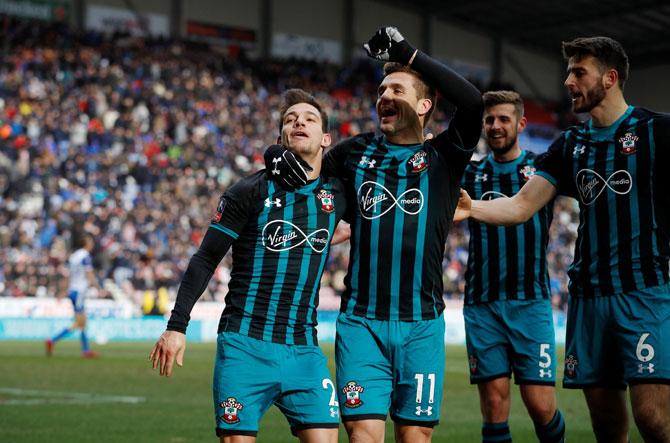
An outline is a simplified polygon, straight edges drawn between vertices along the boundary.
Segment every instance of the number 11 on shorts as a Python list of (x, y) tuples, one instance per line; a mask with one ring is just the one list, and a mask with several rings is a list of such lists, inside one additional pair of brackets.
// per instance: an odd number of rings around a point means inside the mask
[[(415, 378), (417, 381), (417, 386), (416, 403), (422, 403), (423, 397), (424, 374), (420, 373), (415, 374)], [(426, 375), (430, 383), (430, 388), (428, 402), (430, 404), (434, 403), (435, 378), (435, 373), (430, 373)]]

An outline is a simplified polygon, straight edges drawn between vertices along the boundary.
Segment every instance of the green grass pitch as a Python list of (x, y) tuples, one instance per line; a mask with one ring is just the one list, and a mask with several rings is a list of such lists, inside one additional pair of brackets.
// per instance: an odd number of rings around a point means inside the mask
[[(80, 357), (78, 341), (59, 342), (53, 358), (45, 358), (42, 342), (0, 342), (0, 442), (10, 443), (46, 441), (51, 442), (192, 442), (215, 441), (211, 394), (211, 382), (215, 344), (188, 344), (184, 368), (177, 368), (171, 379), (161, 378), (151, 369), (147, 359), (152, 343), (113, 343), (93, 348), (102, 354), (98, 360), (85, 360)], [(464, 347), (451, 347), (447, 348), (446, 380), (440, 426), (435, 427), (434, 442), (479, 442), (481, 422), (476, 387), (469, 385)], [(568, 443), (593, 442), (588, 414), (581, 391), (565, 390), (558, 388), (558, 404), (566, 418)], [(285, 417), (273, 406), (261, 421), (258, 442), (285, 442), (298, 441), (291, 436)], [(514, 387), (510, 425), (515, 442), (536, 442), (532, 424), (525, 411), (518, 393), (518, 388)], [(323, 345), (333, 372), (333, 345)], [(392, 423), (387, 419), (387, 441), (393, 441)], [(631, 441), (642, 442), (635, 430)], [(339, 441), (346, 441), (345, 433), (341, 427)]]

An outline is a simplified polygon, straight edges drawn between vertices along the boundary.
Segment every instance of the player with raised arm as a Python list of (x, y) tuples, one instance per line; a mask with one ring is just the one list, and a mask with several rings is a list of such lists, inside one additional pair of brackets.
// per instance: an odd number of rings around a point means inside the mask
[(317, 101), (303, 90), (291, 89), (284, 94), (280, 117), (280, 142), (302, 157), (312, 170), (305, 184), (290, 192), (268, 179), (265, 169), (243, 179), (227, 190), (221, 198), (215, 215), (199, 249), (191, 260), (181, 283), (174, 309), (165, 331), (149, 355), (154, 367), (160, 367), (160, 375), (170, 376), (175, 356), (178, 366), (182, 365), (185, 346), (185, 333), (193, 306), (207, 285), (216, 267), (232, 245), (233, 266), (225, 308), (218, 327), (217, 353), (213, 385), (216, 419), (216, 432), (222, 442), (255, 441), (260, 418), (272, 404), (276, 404), (288, 419), (292, 432), (303, 442), (336, 442), (339, 423), (339, 406), (324, 355), (318, 346), (316, 329), (319, 286), (333, 233), (347, 206), (340, 180), (319, 175), (323, 149), (331, 144), (326, 115)]
[(582, 125), (566, 130), (536, 163), (537, 173), (513, 198), (504, 200), (472, 201), (464, 191), (457, 212), (457, 220), (468, 216), (485, 223), (511, 225), (524, 222), (559, 193), (577, 199), (580, 207), (580, 219), (573, 263), (569, 271), (570, 277), (564, 387), (583, 389), (590, 412), (594, 433), (599, 442), (628, 442), (628, 423), (625, 392), (628, 385), (634, 420), (646, 442), (670, 442), (670, 348), (666, 341), (670, 327), (670, 290), (668, 272), (670, 221), (670, 197), (663, 168), (670, 165), (670, 116), (627, 105), (622, 90), (628, 75), (628, 59), (620, 43), (606, 37), (590, 37), (563, 43), (563, 54), (568, 63), (566, 85), (576, 112), (588, 112), (591, 118)]
[(87, 316), (85, 310), (85, 298), (88, 291), (91, 286), (101, 290), (96, 278), (91, 255), (95, 247), (95, 242), (94, 237), (90, 234), (82, 234), (81, 236), (75, 237), (75, 241), (79, 243), (79, 248), (68, 258), (69, 276), (69, 287), (67, 296), (71, 301), (73, 305), (75, 319), (71, 325), (61, 331), (45, 343), (47, 356), (52, 356), (55, 345), (57, 342), (66, 337), (76, 330), (81, 330), (80, 334), (82, 353), (83, 358), (95, 358), (99, 355), (96, 352), (89, 349), (89, 342), (86, 332)]
[[(539, 442), (562, 442), (565, 431), (564, 419), (556, 406), (555, 388), (556, 370), (555, 335), (552, 315), (546, 258), (548, 231), (552, 218), (553, 203), (549, 203), (523, 224), (511, 227), (485, 225), (470, 219), (468, 224), (470, 233), (464, 307), (465, 330), (471, 383), (478, 385), (483, 421), (482, 442), (512, 442), (508, 421), (511, 403), (510, 390), (510, 376), (514, 372), (515, 382), (519, 384), (522, 399), (534, 424)], [(462, 186), (476, 200), (506, 199), (519, 191), (535, 173), (536, 154), (521, 149), (518, 136), (526, 127), (523, 102), (518, 93), (510, 91), (491, 91), (484, 94), (484, 134), (490, 153), (479, 161), (471, 161), (465, 171)]]
[[(379, 29), (365, 47), (370, 57), (389, 62), (384, 67), (384, 77), (379, 86), (376, 107), (381, 135), (365, 134), (342, 141), (324, 156), (323, 174), (342, 178), (352, 205), (358, 208), (351, 217), (351, 256), (337, 324), (336, 353), (337, 378), (342, 417), (351, 442), (378, 442), (384, 440), (385, 418), (389, 412), (395, 424), (396, 441), (418, 443), (432, 440), (432, 429), (439, 421), (445, 365), (442, 269), (444, 245), (458, 199), (459, 182), (481, 133), (482, 99), (478, 90), (455, 72), (410, 45), (395, 27)], [(306, 179), (298, 159), (276, 146), (266, 151), (266, 165), (275, 167), (276, 175), (289, 185)], [(457, 108), (448, 129), (431, 140), (425, 140), (423, 130), (436, 104), (436, 90)]]

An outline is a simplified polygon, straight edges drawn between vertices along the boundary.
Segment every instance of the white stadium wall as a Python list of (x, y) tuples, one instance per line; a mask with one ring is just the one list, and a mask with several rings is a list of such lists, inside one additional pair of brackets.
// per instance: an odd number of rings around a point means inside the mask
[[(133, 1), (133, 4), (140, 13), (156, 13), (169, 15), (171, 2), (163, 0), (143, 0), (139, 1)], [(84, 2), (86, 6), (84, 7), (93, 5), (118, 8), (123, 9), (127, 9), (127, 3), (122, 0), (89, 0)], [(198, 0), (195, 2), (199, 3), (203, 0)]]
[(355, 56), (364, 56), (364, 51), (361, 45), (368, 40), (379, 27), (391, 25), (397, 26), (408, 40), (416, 45), (421, 41), (421, 17), (417, 14), (406, 9), (393, 7), (378, 1), (360, 0), (354, 2), (354, 19), (353, 23), (354, 33), (353, 41), (355, 46), (354, 51)]
[(183, 1), (182, 6), (182, 20), (181, 27), (182, 31), (185, 29), (186, 23), (190, 20), (212, 24), (224, 25), (251, 29), (259, 33), (260, 31), (260, 0), (246, 0), (242, 1), (226, 0), (197, 0), (193, 1)]
[(276, 33), (294, 34), (306, 36), (336, 40), (340, 42), (343, 37), (343, 7), (341, 1), (317, 0), (281, 0), (272, 2), (272, 30)]

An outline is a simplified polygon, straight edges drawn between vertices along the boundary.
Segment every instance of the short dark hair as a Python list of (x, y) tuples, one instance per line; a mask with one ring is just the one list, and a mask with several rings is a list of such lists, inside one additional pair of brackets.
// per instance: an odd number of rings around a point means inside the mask
[(322, 128), (324, 133), (328, 131), (328, 118), (327, 114), (323, 109), (320, 103), (316, 99), (316, 98), (302, 89), (294, 88), (293, 89), (289, 89), (282, 94), (282, 100), (280, 108), (279, 129), (281, 135), (284, 117), (288, 109), (292, 106), (301, 103), (306, 103), (316, 108), (320, 115), (322, 120)]
[(389, 62), (384, 64), (383, 71), (384, 69), (384, 77), (397, 72), (404, 72), (412, 75), (415, 77), (414, 86), (417, 92), (418, 98), (426, 98), (431, 100), (432, 105), (428, 112), (426, 113), (424, 121), (424, 126), (427, 124), (437, 104), (437, 93), (435, 87), (426, 81), (422, 75), (408, 66), (395, 62)]
[(584, 57), (591, 55), (597, 60), (601, 66), (602, 73), (607, 69), (615, 69), (618, 73), (619, 78), (618, 81), (620, 87), (623, 91), (625, 82), (628, 78), (629, 70), (629, 60), (621, 44), (612, 38), (601, 36), (591, 37), (577, 38), (573, 40), (562, 42), (562, 51), (564, 59), (567, 61), (574, 57), (578, 61)]
[(487, 109), (493, 106), (504, 104), (510, 104), (514, 105), (515, 113), (518, 121), (522, 118), (524, 113), (524, 106), (522, 98), (517, 92), (506, 90), (501, 90), (497, 91), (488, 91), (483, 94), (483, 101), (485, 109)]

